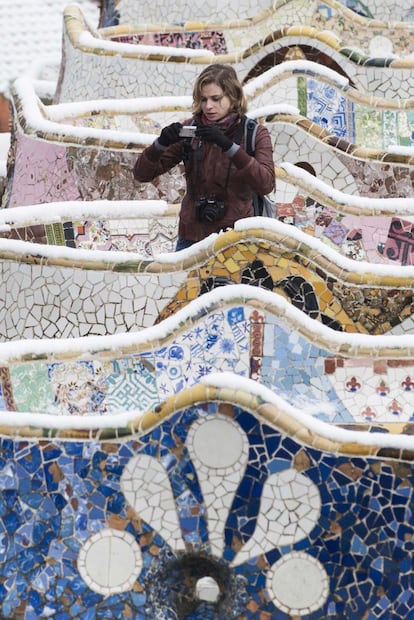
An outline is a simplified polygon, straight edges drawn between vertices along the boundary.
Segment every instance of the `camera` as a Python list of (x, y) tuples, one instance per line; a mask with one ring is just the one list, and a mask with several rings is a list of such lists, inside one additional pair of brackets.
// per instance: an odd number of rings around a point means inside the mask
[(223, 218), (225, 213), (225, 205), (223, 200), (219, 198), (214, 197), (208, 198), (202, 197), (195, 203), (195, 207), (197, 212), (198, 221), (205, 223), (212, 223), (219, 220)]
[(190, 138), (194, 137), (197, 127), (194, 125), (186, 125), (181, 128), (179, 132), (179, 136), (185, 138)]

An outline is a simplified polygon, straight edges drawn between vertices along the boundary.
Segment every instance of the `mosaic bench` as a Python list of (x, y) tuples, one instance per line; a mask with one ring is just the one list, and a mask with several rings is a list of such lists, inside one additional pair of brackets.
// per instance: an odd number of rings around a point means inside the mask
[(59, 338), (113, 334), (125, 331), (136, 331), (160, 322), (173, 315), (201, 295), (223, 285), (247, 284), (267, 289), (280, 295), (317, 322), (348, 333), (385, 334), (410, 333), (413, 329), (413, 266), (381, 265), (348, 259), (315, 238), (294, 227), (275, 220), (260, 218), (250, 218), (236, 223), (235, 230), (212, 236), (179, 253), (160, 254), (152, 258), (130, 252), (73, 249), (69, 247), (42, 245), (0, 238), (0, 292), (3, 303), (0, 309), (0, 340)]
[[(245, 83), (244, 90), (249, 109), (254, 110), (281, 102), (286, 106), (292, 106), (302, 114), (334, 135), (359, 144), (369, 143), (370, 147), (379, 149), (394, 145), (410, 146), (412, 142), (414, 100), (410, 98), (394, 98), (388, 99), (360, 91), (352, 86), (346, 77), (330, 68), (309, 60), (302, 60), (299, 64), (294, 60), (286, 60)], [(42, 115), (49, 120), (76, 126), (87, 126), (96, 128), (151, 132), (157, 131), (163, 123), (175, 118), (180, 111), (191, 110), (191, 96), (175, 97), (139, 98), (122, 102), (118, 100), (87, 101), (53, 105), (47, 105), (41, 109)], [(36, 95), (40, 99), (49, 100), (52, 83), (36, 79)], [(16, 87), (15, 99), (20, 99), (20, 80)], [(40, 107), (35, 97), (31, 106)], [(41, 95), (37, 93), (40, 89), (39, 84), (43, 84)]]
[(362, 91), (389, 98), (398, 97), (404, 98), (414, 96), (414, 83), (412, 79), (413, 60), (408, 57), (370, 57), (342, 42), (332, 33), (318, 30), (310, 26), (283, 26), (239, 51), (215, 55), (207, 50), (192, 49), (184, 47), (146, 46), (104, 40), (86, 23), (79, 7), (71, 5), (66, 8), (64, 15), (63, 58), (55, 99), (55, 103), (89, 99), (112, 98), (131, 98), (139, 96), (175, 95), (189, 93), (196, 77), (203, 67), (214, 62), (231, 63), (244, 82), (286, 59), (308, 59), (330, 67), (347, 76), (352, 84)]
[[(313, 26), (321, 30), (330, 30), (343, 40), (352, 40), (354, 45), (365, 52), (375, 45), (382, 45), (381, 51), (389, 49), (398, 55), (410, 54), (411, 50), (409, 43), (411, 35), (409, 22), (414, 20), (414, 11), (403, 4), (396, 6), (393, 0), (364, 2), (356, 0), (341, 1), (333, 0), (287, 0), (263, 1), (257, 4), (242, 1), (237, 3), (237, 7), (232, 3), (222, 3), (219, 13), (216, 6), (208, 3), (181, 3), (179, 7), (172, 2), (160, 2), (155, 13), (152, 2), (142, 2), (138, 4), (125, 0), (117, 3), (116, 9), (108, 3), (104, 3), (101, 12), (100, 26), (111, 26), (128, 25), (136, 31), (144, 30), (156, 32), (157, 22), (163, 25), (159, 32), (164, 32), (167, 26), (169, 31), (174, 32), (174, 24), (178, 33), (188, 31), (194, 34), (204, 28), (208, 31), (226, 30), (226, 39), (237, 45), (251, 34), (252, 29), (262, 34), (276, 29), (282, 25), (289, 25), (299, 23)], [(203, 45), (203, 39), (199, 44)]]
[(306, 404), (315, 419), (338, 423), (402, 424), (414, 421), (414, 335), (410, 332), (398, 335), (372, 336), (332, 330), (329, 326), (314, 320), (315, 313), (304, 312), (300, 306), (266, 288), (238, 284), (207, 291), (155, 326), (136, 332), (120, 331), (117, 335), (55, 340), (48, 338), (0, 343), (1, 411), (16, 411), (15, 425), (19, 426), (19, 413), (32, 412), (62, 416), (112, 416), (129, 411), (143, 411), (156, 407), (159, 402), (196, 384), (212, 372), (227, 372), (252, 379), (267, 387), (287, 403), (297, 407)]
[(140, 151), (153, 141), (160, 131), (161, 122), (166, 123), (178, 117), (187, 118), (192, 100), (188, 98), (177, 98), (174, 102), (164, 99), (132, 101), (123, 105), (121, 101), (83, 103), (58, 106), (48, 106), (43, 104), (30, 81), (20, 78), (13, 85), (13, 130), (9, 154), (7, 183), (2, 199), (2, 207), (10, 207), (44, 203), (80, 200), (166, 200), (171, 203), (178, 202), (184, 191), (184, 179), (172, 171), (153, 183), (139, 184), (134, 181), (132, 173), (133, 166)]
[[(129, 141), (139, 135), (142, 140), (152, 140), (155, 134), (136, 134), (135, 128), (149, 129), (158, 123), (161, 115), (175, 115), (185, 101), (159, 103), (142, 100), (131, 101), (124, 114), (117, 114), (121, 105), (119, 101), (94, 103), (93, 112), (82, 103), (44, 107), (34, 93), (30, 101), (27, 83), (24, 90), (19, 80), (15, 89), (16, 116), (16, 130), (11, 152), (10, 176), (3, 200), (3, 206), (25, 205), (34, 200), (42, 203), (65, 198), (70, 204), (74, 201), (136, 196), (148, 199), (162, 198), (175, 203), (184, 190), (182, 177), (174, 173), (155, 183), (138, 185), (133, 181), (131, 171), (137, 153), (128, 151), (132, 146), (140, 147)], [(354, 209), (352, 218), (343, 219), (344, 212), (336, 208), (332, 192), (329, 209), (322, 209), (331, 187), (348, 194), (337, 198), (348, 204), (357, 195), (385, 198), (412, 195), (411, 165), (393, 164), (392, 159), (410, 164), (410, 157), (368, 149), (351, 144), (297, 115), (279, 115), (268, 118), (268, 126), (275, 138), (275, 161), (293, 160), (297, 167), (290, 166), (290, 188), (280, 182), (284, 175), (283, 165), (276, 170), (278, 178), (276, 198), (278, 205), (278, 219), (292, 223), (323, 239), (348, 256), (378, 262), (411, 263), (410, 241), (412, 237), (410, 219), (411, 211), (398, 200), (391, 208), (378, 204), (372, 215), (382, 209), (390, 213), (386, 217), (361, 219), (363, 198), (358, 204), (359, 214)], [(0, 233), (4, 236), (26, 240), (35, 238), (69, 246), (122, 249), (132, 249), (150, 256), (159, 251), (168, 251), (174, 247), (176, 221), (174, 216), (158, 222), (152, 217), (142, 234), (125, 233), (123, 222), (104, 223), (104, 212), (99, 219), (72, 224), (72, 218), (34, 230), (30, 227), (15, 233)], [(279, 71), (270, 70), (267, 83), (253, 80), (247, 87), (249, 98), (264, 105), (263, 92), (278, 84)], [(325, 182), (322, 195), (316, 196), (312, 175), (321, 183)], [(300, 140), (300, 152), (293, 151), (298, 147), (297, 130), (307, 133), (306, 140)], [(307, 176), (305, 194), (300, 188), (300, 174)], [(284, 120), (279, 130), (278, 117)], [(124, 149), (107, 147), (123, 145)], [(5, 222), (14, 220), (7, 215)], [(306, 168), (304, 174), (298, 166)]]
[(299, 64), (293, 60), (287, 60), (267, 70), (259, 76), (249, 81), (243, 88), (250, 105), (254, 109), (259, 109), (275, 102), (280, 101), (297, 109), (300, 114), (323, 128), (329, 133), (353, 143), (384, 151), (393, 146), (412, 146), (414, 131), (414, 98), (394, 98), (388, 99), (363, 92), (352, 86), (346, 77), (335, 71), (316, 62), (302, 60)]
[[(0, 616), (6, 620), (133, 618), (137, 620), (276, 620), (303, 616), (311, 620), (413, 620), (414, 601), (412, 572), (414, 417), (413, 267), (399, 265), (411, 262), (411, 204), (409, 198), (383, 199), (372, 196), (411, 196), (410, 151), (371, 151), (310, 127), (294, 114), (272, 119), (275, 131), (297, 122), (307, 128), (294, 135), (296, 141), (313, 136), (337, 155), (325, 174), (289, 140), (305, 171), (282, 160), (277, 176), (286, 197), (277, 216), (298, 226), (261, 220), (241, 220), (234, 230), (179, 253), (151, 257), (106, 246), (106, 251), (82, 249), (82, 232), (77, 236), (78, 248), (58, 246), (62, 219), (49, 235), (50, 246), (0, 238), (0, 341), (0, 377)], [(134, 201), (119, 204), (110, 179), (129, 147), (133, 158), (146, 142), (120, 141), (120, 125), (107, 143), (87, 119), (73, 119), (73, 108), (68, 109), (72, 131), (60, 127), (58, 140), (28, 114), (19, 139), (32, 139), (33, 152), (45, 163), (36, 167), (39, 177), (20, 176), (29, 189), (24, 195), (33, 218), (36, 208), (29, 194), (36, 194), (38, 220), (68, 213), (82, 215), (82, 200), (90, 200), (89, 212), (103, 215), (115, 206), (128, 221)], [(403, 226), (390, 226), (389, 265), (350, 261), (325, 245), (339, 243), (339, 230), (329, 232), (329, 206), (340, 215), (407, 218)], [(84, 151), (76, 173), (100, 156), (99, 173), (89, 174), (82, 190), (63, 171), (52, 145), (80, 148), (74, 136), (99, 154)], [(2, 235), (23, 236), (21, 208), (2, 210)], [(361, 175), (347, 176), (341, 163), (338, 186), (327, 180), (347, 152), (362, 163)], [(147, 199), (164, 198), (164, 204), (147, 206), (149, 215), (159, 208), (164, 214), (176, 187), (171, 179), (163, 194), (150, 187)], [(11, 153), (9, 169), (29, 171), (29, 142)], [(107, 0), (104, 7), (114, 15), (132, 5), (129, 0)], [(319, 207), (307, 203), (311, 213), (304, 213), (301, 198), (321, 199), (323, 222), (314, 220)], [(47, 233), (27, 227), (23, 234), (32, 240)], [(109, 127), (115, 118), (98, 113), (98, 124)], [(117, 119), (128, 132), (135, 131), (126, 115)], [(392, 167), (371, 175), (370, 162)], [(370, 233), (368, 222), (352, 219), (345, 226), (360, 224)], [(250, 10), (248, 2), (231, 5), (231, 10)], [(310, 227), (324, 242), (303, 232)], [(345, 178), (351, 181), (352, 193), (342, 184)]]
[(276, 171), (276, 219), (294, 226), (319, 239), (343, 255), (356, 260), (364, 260), (374, 263), (392, 263), (396, 265), (412, 264), (410, 248), (414, 241), (413, 228), (414, 205), (413, 198), (366, 198), (356, 195), (345, 194), (316, 178), (313, 168), (302, 163), (302, 167), (284, 162)]
[(339, 136), (330, 133), (316, 123), (298, 114), (277, 113), (266, 116), (266, 124), (273, 138), (274, 159), (277, 164), (290, 163), (303, 167), (321, 181), (344, 193), (354, 196), (382, 198), (392, 198), (411, 197), (413, 193), (413, 152), (411, 148), (397, 145), (388, 147), (388, 149), (377, 149), (349, 142)]
[(97, 201), (67, 201), (60, 203), (48, 203), (47, 210), (41, 205), (33, 205), (0, 210), (0, 238), (73, 248), (124, 252), (131, 251), (148, 258), (162, 252), (174, 252), (177, 239), (177, 233), (179, 205), (169, 205), (164, 201)]
[[(277, 187), (275, 194), (276, 206), (276, 219), (296, 227), (308, 235), (316, 237), (341, 254), (355, 260), (398, 265), (409, 265), (414, 263), (412, 248), (414, 244), (414, 198), (365, 198), (342, 193), (319, 180), (307, 170), (285, 162), (281, 167), (276, 169)], [(128, 252), (134, 252), (148, 258), (164, 252), (174, 252), (176, 243), (179, 205), (167, 205), (165, 201), (68, 201), (60, 203), (49, 203), (46, 210), (41, 204), (0, 210), (0, 238), (80, 249)], [(268, 226), (265, 219), (262, 226)]]
[[(15, 124), (9, 156), (8, 177), (2, 200), (3, 208), (35, 204), (79, 200), (164, 200), (171, 204), (178, 203), (184, 192), (183, 175), (174, 170), (150, 183), (140, 184), (135, 182), (132, 175), (133, 165), (140, 151), (158, 135), (162, 120), (185, 117), (189, 99), (163, 100), (164, 109), (160, 109), (160, 100), (144, 99), (130, 100), (124, 109), (120, 100), (100, 102), (83, 102), (44, 106), (27, 81), (17, 80), (13, 87), (14, 120)], [(344, 193), (376, 197), (410, 197), (412, 193), (412, 152), (402, 146), (389, 147), (388, 151), (373, 149), (350, 143), (297, 113), (292, 106), (281, 104), (272, 106), (268, 104), (256, 110), (249, 110), (250, 115), (265, 114), (257, 120), (266, 123), (273, 138), (275, 163), (279, 166), (283, 162), (307, 166), (308, 171), (327, 184)], [(250, 100), (263, 103), (263, 84), (259, 78), (250, 90)], [(152, 126), (157, 133), (147, 132)]]
[[(179, 8), (172, 2), (158, 3), (154, 12), (154, 4), (146, 0), (138, 4), (133, 0), (102, 0), (100, 25), (105, 26), (130, 23), (137, 26), (144, 23), (153, 24), (155, 15), (157, 21), (166, 23), (173, 22), (179, 24), (188, 20), (218, 19), (225, 20), (248, 20), (259, 11), (291, 14), (293, 22), (297, 16), (305, 23), (305, 19), (315, 14), (320, 18), (329, 18), (334, 12), (338, 17), (338, 21), (345, 21), (349, 14), (349, 20), (352, 16), (355, 24), (360, 25), (374, 20), (380, 26), (386, 27), (393, 23), (398, 28), (403, 28), (406, 24), (395, 22), (408, 22), (414, 20), (413, 9), (404, 3), (396, 5), (394, 0), (323, 0), (323, 2), (312, 0), (262, 0), (257, 3), (253, 3), (249, 0), (242, 0), (235, 5), (231, 2), (222, 3), (219, 13), (215, 4), (211, 5), (199, 2), (182, 2)], [(366, 17), (365, 21), (359, 18)], [(340, 27), (341, 23), (335, 26)]]
[[(49, 412), (7, 411), (12, 392), (4, 389), (0, 423), (2, 491), (0, 529), (0, 606), (2, 618), (14, 620), (17, 612), (29, 619), (49, 615), (90, 620), (92, 611), (108, 618), (133, 616), (141, 620), (198, 620), (219, 617), (229, 620), (284, 620), (288, 616), (308, 616), (315, 620), (362, 617), (368, 610), (372, 619), (409, 618), (414, 602), (412, 587), (413, 490), (412, 381), (408, 376), (414, 360), (413, 336), (396, 337), (335, 334), (327, 327), (319, 326), (273, 293), (240, 285), (211, 292), (158, 329), (110, 338), (0, 344), (3, 390), (8, 369), (21, 407), (47, 405)], [(110, 400), (105, 383), (114, 397), (118, 381), (118, 399), (113, 398), (111, 414), (101, 408)], [(274, 392), (263, 385), (266, 374), (274, 383)], [(137, 409), (124, 407), (135, 398)], [(191, 371), (186, 364), (191, 353)]]
[[(175, 6), (168, 9), (164, 4), (160, 9), (161, 15), (165, 10), (165, 19), (159, 23), (155, 22), (153, 12), (145, 19), (138, 17), (139, 11), (145, 10), (145, 2), (134, 8), (128, 14), (118, 13), (117, 25), (97, 30), (99, 34), (104, 39), (118, 42), (151, 45), (163, 45), (174, 47), (204, 48), (219, 54), (240, 50), (264, 38), (270, 33), (286, 26), (301, 24), (332, 32), (343, 41), (352, 41), (353, 47), (370, 56), (408, 56), (411, 52), (411, 23), (390, 21), (382, 21), (357, 14), (335, 0), (319, 1), (290, 0), (286, 2), (274, 2), (263, 10), (243, 19), (243, 11), (230, 19), (226, 18), (225, 7), (221, 8), (218, 20), (214, 20), (214, 12), (209, 11), (201, 18), (194, 6), (190, 14), (180, 7), (180, 19), (174, 21)], [(394, 21), (396, 13), (393, 8), (392, 15)], [(203, 8), (209, 10), (208, 3)], [(255, 12), (258, 7), (251, 7)], [(161, 16), (157, 12), (157, 20)]]

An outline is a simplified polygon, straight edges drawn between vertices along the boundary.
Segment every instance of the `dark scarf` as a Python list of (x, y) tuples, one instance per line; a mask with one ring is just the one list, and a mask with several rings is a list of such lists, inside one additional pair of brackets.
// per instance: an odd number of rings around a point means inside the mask
[(231, 113), (226, 116), (218, 121), (209, 121), (203, 113), (200, 118), (201, 124), (206, 125), (214, 125), (222, 128), (226, 130), (231, 127), (237, 125), (240, 120), (240, 115), (237, 113)]

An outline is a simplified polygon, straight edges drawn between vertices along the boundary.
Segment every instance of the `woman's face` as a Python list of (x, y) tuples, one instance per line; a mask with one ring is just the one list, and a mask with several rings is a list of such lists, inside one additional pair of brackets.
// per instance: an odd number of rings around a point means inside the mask
[(201, 92), (201, 109), (203, 113), (209, 121), (216, 122), (227, 116), (231, 108), (231, 102), (228, 96), (224, 94), (222, 88), (213, 82), (202, 87)]

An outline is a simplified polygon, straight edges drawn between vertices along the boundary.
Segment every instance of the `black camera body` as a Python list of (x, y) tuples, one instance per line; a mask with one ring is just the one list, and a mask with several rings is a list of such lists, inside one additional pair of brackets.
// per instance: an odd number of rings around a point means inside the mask
[(205, 223), (212, 223), (216, 221), (220, 220), (224, 217), (225, 211), (225, 205), (223, 200), (219, 198), (215, 197), (201, 197), (195, 204), (197, 215), (198, 221)]

